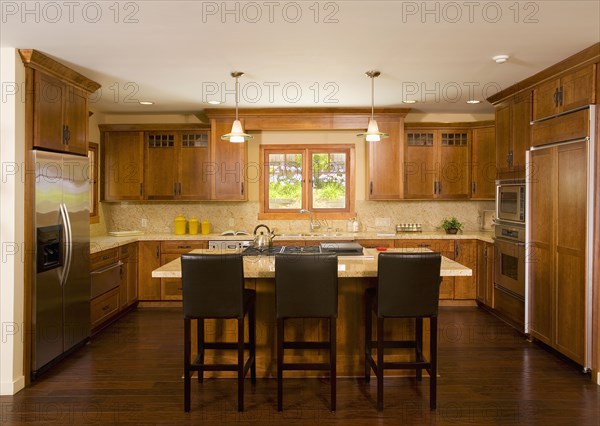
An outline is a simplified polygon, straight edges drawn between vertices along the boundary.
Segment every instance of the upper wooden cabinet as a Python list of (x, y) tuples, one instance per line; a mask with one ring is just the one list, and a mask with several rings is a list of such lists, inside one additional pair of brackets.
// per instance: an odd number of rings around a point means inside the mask
[(247, 144), (234, 144), (211, 137), (211, 131), (205, 125), (100, 125), (103, 149), (103, 184), (102, 199), (106, 201), (137, 200), (223, 200), (235, 201), (248, 199), (244, 176), (246, 169)]
[(565, 112), (584, 106), (595, 103), (595, 70), (596, 64), (592, 64), (566, 74), (536, 86), (533, 91), (533, 120), (540, 120), (560, 113)]
[(494, 125), (489, 127), (476, 128), (472, 130), (471, 161), (471, 199), (495, 199), (496, 162), (496, 154), (495, 131)]
[(247, 149), (247, 143), (232, 143), (225, 140), (221, 140), (221, 135), (229, 133), (231, 130), (232, 120), (226, 119), (211, 119), (212, 139), (211, 143), (212, 147), (211, 159), (212, 159), (210, 167), (206, 169), (205, 173), (210, 176), (214, 184), (211, 198), (217, 200), (237, 200), (242, 201), (247, 199), (247, 185), (245, 180)]
[(404, 135), (403, 124), (403, 119), (390, 121), (378, 119), (378, 123), (380, 131), (388, 134), (389, 138), (383, 139), (379, 142), (367, 142), (367, 173), (368, 178), (367, 187), (367, 199), (372, 200), (392, 200), (403, 198), (402, 176), (402, 169), (401, 167), (403, 155), (403, 139)]
[(30, 135), (27, 140), (27, 149), (37, 148), (83, 155), (87, 155), (88, 112), (87, 105), (87, 95), (97, 90), (100, 85), (38, 51), (27, 49), (20, 49), (19, 53), (26, 70), (26, 84), (27, 122), (33, 124)]
[(143, 151), (144, 133), (139, 131), (109, 131), (101, 133), (102, 175), (101, 199), (105, 201), (138, 200), (143, 200)]
[(471, 132), (467, 129), (435, 129), (419, 128), (406, 130), (404, 154), (404, 198), (421, 199), (468, 199), (471, 193), (470, 176), (470, 146)]
[(87, 96), (85, 92), (69, 85), (51, 76), (36, 70), (34, 74), (34, 89), (35, 93), (34, 114), (34, 141), (33, 146), (56, 151), (87, 155), (87, 125), (88, 121)]
[(145, 199), (152, 200), (167, 200), (172, 199), (195, 200), (210, 200), (210, 177), (207, 173), (210, 171), (209, 130), (153, 132), (147, 132), (145, 136), (145, 165), (144, 169), (145, 193)]
[(526, 91), (496, 105), (496, 136), (495, 134), (497, 176), (500, 178), (521, 178), (525, 177), (525, 154), (530, 145), (530, 127), (532, 106), (531, 95), (531, 91)]

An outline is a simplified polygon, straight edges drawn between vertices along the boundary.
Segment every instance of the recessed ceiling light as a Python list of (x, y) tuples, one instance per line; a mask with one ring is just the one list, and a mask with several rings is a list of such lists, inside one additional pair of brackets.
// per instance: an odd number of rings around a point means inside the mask
[(416, 100), (403, 100), (402, 102), (406, 104), (413, 104), (417, 102)]
[(478, 104), (482, 101), (478, 100), (473, 100), (475, 99), (466, 101), (467, 104)]
[(142, 105), (152, 105), (155, 103), (151, 101), (139, 101), (139, 104)]
[(502, 63), (506, 62), (509, 58), (509, 56), (507, 55), (497, 55), (492, 58), (496, 63)]
[(222, 103), (220, 101), (212, 100), (210, 101), (209, 101), (206, 103), (213, 105), (218, 105)]

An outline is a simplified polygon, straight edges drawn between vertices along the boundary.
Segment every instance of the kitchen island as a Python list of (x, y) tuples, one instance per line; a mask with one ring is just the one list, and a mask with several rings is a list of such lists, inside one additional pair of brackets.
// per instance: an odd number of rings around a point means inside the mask
[[(363, 297), (365, 288), (376, 286), (378, 250), (365, 248), (363, 256), (339, 256), (338, 261), (338, 308), (337, 331), (337, 376), (362, 376), (364, 372), (364, 308)], [(273, 256), (244, 256), (245, 287), (257, 290), (256, 319), (257, 353), (256, 357), (258, 377), (276, 377), (276, 350), (275, 281), (275, 264)], [(286, 338), (293, 339), (297, 336), (311, 340), (324, 340), (327, 336), (328, 331), (327, 322), (313, 319), (293, 319), (286, 322)], [(233, 320), (206, 320), (206, 329), (205, 333), (207, 341), (222, 340), (234, 340), (237, 333), (237, 323)], [(390, 326), (386, 328), (386, 338), (406, 339), (413, 335), (414, 320), (397, 319), (390, 322)], [(328, 356), (327, 351), (296, 351), (286, 354), (286, 360), (290, 362), (322, 362)], [(441, 276), (470, 276), (473, 270), (442, 256)], [(178, 258), (154, 270), (152, 276), (158, 278), (181, 278), (181, 264)], [(209, 352), (206, 358), (212, 362), (217, 359), (221, 362), (236, 362), (236, 353), (212, 351), (216, 355), (211, 360)], [(406, 359), (415, 351), (389, 350), (389, 353), (398, 353), (397, 360)], [(231, 372), (205, 372), (206, 377), (235, 377)], [(190, 253), (210, 253), (217, 254), (233, 253), (233, 251), (199, 249)], [(393, 252), (425, 252), (429, 249), (407, 249), (397, 248), (387, 250)], [(314, 376), (316, 372), (290, 372), (289, 376)], [(429, 322), (425, 320), (424, 327), (425, 333), (424, 342), (428, 342)], [(411, 374), (400, 370), (389, 370), (390, 375)], [(425, 353), (428, 354), (428, 347), (425, 343)], [(192, 348), (196, 347), (193, 341)]]

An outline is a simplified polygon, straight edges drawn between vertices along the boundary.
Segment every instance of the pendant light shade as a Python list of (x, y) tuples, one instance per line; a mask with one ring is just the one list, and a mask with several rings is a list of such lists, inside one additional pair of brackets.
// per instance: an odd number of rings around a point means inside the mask
[(245, 74), (242, 72), (232, 72), (231, 76), (235, 78), (235, 119), (232, 126), (231, 132), (227, 134), (221, 136), (221, 140), (228, 140), (232, 143), (242, 143), (248, 140), (253, 138), (253, 136), (245, 133), (244, 132), (243, 128), (238, 116), (238, 105), (239, 83), (239, 78)]
[(374, 79), (380, 75), (380, 71), (368, 71), (365, 73), (371, 80), (371, 108), (371, 117), (368, 124), (367, 132), (358, 134), (357, 137), (365, 137), (367, 142), (379, 142), (382, 138), (386, 138), (390, 135), (380, 132), (376, 121), (374, 118)]

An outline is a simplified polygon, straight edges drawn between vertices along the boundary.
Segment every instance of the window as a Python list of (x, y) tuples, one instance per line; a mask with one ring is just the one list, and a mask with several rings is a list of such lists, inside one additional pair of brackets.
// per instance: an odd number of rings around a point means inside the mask
[(88, 147), (89, 170), (88, 174), (89, 184), (89, 202), (90, 224), (99, 223), (98, 192), (98, 153), (99, 145), (93, 142), (89, 142)]
[[(265, 145), (260, 148), (263, 161), (264, 178), (261, 185), (262, 213), (299, 213), (299, 209), (307, 209), (320, 214), (321, 217), (346, 217), (345, 213), (352, 213), (354, 207), (353, 198), (353, 162), (354, 146), (342, 145), (312, 145), (308, 147), (296, 147), (288, 145)], [(270, 217), (263, 215), (264, 219)]]

